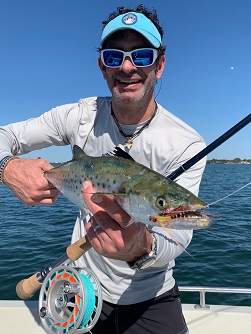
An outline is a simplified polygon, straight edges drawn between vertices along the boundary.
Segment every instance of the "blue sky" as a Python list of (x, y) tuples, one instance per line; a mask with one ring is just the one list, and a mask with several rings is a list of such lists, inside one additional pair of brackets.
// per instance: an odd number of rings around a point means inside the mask
[[(1, 2), (0, 22), (0, 124), (2, 125), (36, 116), (58, 105), (75, 102), (84, 97), (99, 95), (103, 96), (110, 95), (97, 65), (97, 54), (96, 49), (99, 45), (103, 20), (120, 5), (133, 6), (138, 5), (142, 1), (60, 0), (9, 0)], [(157, 101), (196, 129), (209, 144), (251, 112), (251, 0), (167, 0), (151, 1), (147, 0), (143, 3), (148, 7), (157, 9), (165, 34), (163, 42), (168, 46), (166, 54), (167, 62), (161, 85), (156, 86)], [(210, 154), (208, 158), (251, 158), (251, 124), (247, 126)], [(71, 158), (70, 147), (56, 147), (29, 154), (29, 157), (43, 156), (50, 161), (65, 161)]]

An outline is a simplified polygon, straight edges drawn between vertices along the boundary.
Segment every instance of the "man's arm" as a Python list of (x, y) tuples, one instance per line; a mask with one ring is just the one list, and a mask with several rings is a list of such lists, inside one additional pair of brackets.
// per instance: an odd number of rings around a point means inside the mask
[[(58, 107), (53, 109), (37, 118), (33, 118), (23, 122), (19, 122), (0, 127), (0, 161), (2, 161), (7, 157), (16, 157), (30, 152), (36, 150), (54, 145), (60, 146), (68, 144), (68, 138), (71, 134), (75, 124), (78, 120), (78, 108), (77, 104), (72, 104)], [(14, 193), (21, 201), (27, 205), (49, 205), (54, 203), (59, 194), (58, 190), (44, 178), (44, 171), (51, 169), (53, 166), (43, 159), (10, 159), (3, 167), (1, 178), (4, 184), (12, 189)]]

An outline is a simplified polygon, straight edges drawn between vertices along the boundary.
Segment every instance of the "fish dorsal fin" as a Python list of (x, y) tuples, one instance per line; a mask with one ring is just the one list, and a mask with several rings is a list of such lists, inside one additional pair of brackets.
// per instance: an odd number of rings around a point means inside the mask
[[(107, 153), (103, 156), (113, 156), (120, 157), (125, 159), (134, 161), (134, 160), (130, 155), (130, 154), (126, 152), (119, 147), (115, 147), (114, 150)], [(77, 145), (74, 145), (72, 150), (73, 152), (73, 159), (71, 160), (74, 160), (85, 157), (87, 156), (83, 150)]]
[(105, 154), (105, 156), (113, 156), (120, 157), (125, 159), (134, 161), (134, 160), (129, 153), (126, 152), (119, 147), (117, 146), (112, 150), (114, 151), (111, 151)]
[(77, 145), (74, 145), (72, 150), (73, 154), (73, 160), (74, 160), (85, 157), (86, 155), (82, 149)]

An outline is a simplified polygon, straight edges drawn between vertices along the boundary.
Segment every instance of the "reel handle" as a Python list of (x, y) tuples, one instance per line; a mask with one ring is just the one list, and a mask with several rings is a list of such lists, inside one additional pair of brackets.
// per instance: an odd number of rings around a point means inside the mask
[[(41, 287), (43, 282), (40, 282), (38, 279), (40, 273), (38, 272), (28, 278), (22, 280), (17, 284), (16, 288), (16, 292), (20, 299), (25, 300), (27, 300), (31, 298), (35, 293)], [(79, 258), (92, 247), (86, 235), (74, 243), (67, 247), (66, 252), (67, 255), (70, 260), (73, 261), (77, 260)]]

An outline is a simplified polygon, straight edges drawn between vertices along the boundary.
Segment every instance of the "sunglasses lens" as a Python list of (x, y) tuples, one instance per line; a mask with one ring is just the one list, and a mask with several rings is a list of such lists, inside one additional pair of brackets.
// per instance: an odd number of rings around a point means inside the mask
[(153, 50), (149, 49), (140, 49), (132, 52), (132, 59), (135, 66), (139, 67), (143, 67), (148, 66), (153, 64), (154, 60), (154, 54)]
[(123, 59), (123, 52), (116, 50), (103, 50), (103, 60), (105, 65), (109, 67), (117, 67), (121, 66)]
[(123, 62), (124, 58), (124, 56), (129, 56), (134, 66), (139, 67), (144, 67), (152, 65), (156, 59), (157, 55), (157, 51), (153, 49), (139, 49), (129, 52), (124, 52), (119, 50), (111, 49), (101, 50), (101, 57), (103, 62), (105, 66), (110, 67), (120, 67)]

